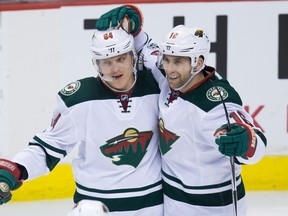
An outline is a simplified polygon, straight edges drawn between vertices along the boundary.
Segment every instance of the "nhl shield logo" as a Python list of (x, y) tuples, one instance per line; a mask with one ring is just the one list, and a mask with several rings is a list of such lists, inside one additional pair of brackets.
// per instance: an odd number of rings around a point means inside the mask
[[(223, 87), (217, 86), (217, 89), (215, 86), (208, 89), (208, 91), (206, 93), (206, 97), (211, 101), (215, 102), (220, 101), (223, 99), (224, 100), (229, 96), (228, 93)], [(221, 97), (220, 95), (221, 93)], [(222, 95), (222, 99), (221, 98)]]

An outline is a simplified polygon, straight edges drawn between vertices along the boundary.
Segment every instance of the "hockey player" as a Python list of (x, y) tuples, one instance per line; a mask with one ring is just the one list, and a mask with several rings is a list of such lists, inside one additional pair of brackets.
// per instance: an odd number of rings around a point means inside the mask
[(62, 89), (57, 96), (57, 106), (53, 115), (52, 124), (45, 131), (34, 136), (27, 148), (17, 154), (12, 160), (0, 159), (0, 204), (5, 203), (11, 199), (11, 191), (19, 188), (24, 180), (31, 179), (44, 175), (50, 171), (79, 143), (78, 157), (73, 160), (72, 167), (77, 189), (74, 195), (74, 202), (77, 203), (82, 200), (97, 200), (103, 203), (109, 208), (111, 216), (145, 216), (150, 215), (163, 216), (163, 194), (161, 180), (161, 161), (159, 149), (158, 118), (158, 99), (160, 90), (150, 71), (136, 71), (137, 56), (134, 47), (133, 37), (121, 28), (104, 31), (95, 31), (92, 40), (91, 50), (93, 57), (92, 61), (99, 76), (85, 78), (71, 83)]
[[(163, 69), (154, 68), (154, 72), (159, 78), (161, 93), (159, 99), (160, 146), (162, 154), (163, 185), (165, 197), (164, 202), (164, 211), (166, 216), (171, 216), (176, 211), (183, 215), (203, 215), (224, 216), (233, 215), (234, 205), (238, 205), (237, 210), (239, 216), (246, 215), (245, 191), (241, 175), (241, 164), (253, 164), (257, 162), (263, 157), (266, 145), (266, 139), (260, 128), (256, 127), (251, 116), (242, 106), (242, 101), (236, 90), (231, 86), (227, 80), (219, 79), (215, 74), (215, 69), (205, 65), (210, 51), (210, 40), (204, 31), (200, 28), (190, 28), (180, 25), (171, 30), (160, 44), (160, 56), (158, 66)], [(238, 199), (237, 203), (232, 203), (232, 193), (230, 157), (235, 157), (236, 163), (235, 171)]]
[[(236, 90), (225, 80), (218, 77), (215, 68), (205, 65), (210, 51), (210, 40), (204, 31), (200, 28), (190, 28), (180, 25), (172, 29), (160, 44), (159, 60), (157, 66), (153, 67), (152, 72), (159, 84), (161, 91), (159, 99), (159, 109), (160, 147), (162, 155), (163, 186), (164, 196), (164, 216), (171, 216), (179, 215), (184, 216), (198, 215), (205, 216), (229, 216), (233, 215), (246, 216), (245, 190), (241, 175), (241, 164), (254, 164), (261, 160), (264, 154), (267, 140), (261, 130), (253, 124), (253, 119), (242, 106), (242, 101)], [(108, 28), (107, 21), (111, 21), (110, 26), (122, 22), (123, 13), (129, 6), (122, 6), (108, 12), (104, 17), (107, 22), (99, 22), (99, 29)], [(232, 191), (234, 182), (237, 189), (237, 198)], [(232, 180), (234, 175), (236, 175), (236, 181)], [(129, 17), (130, 12), (124, 15)], [(233, 203), (233, 197), (237, 199)], [(236, 165), (232, 163), (236, 160)]]

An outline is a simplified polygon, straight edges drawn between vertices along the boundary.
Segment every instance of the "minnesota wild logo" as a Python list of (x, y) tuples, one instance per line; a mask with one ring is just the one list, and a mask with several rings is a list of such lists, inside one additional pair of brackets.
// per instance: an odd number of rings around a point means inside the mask
[(136, 168), (139, 164), (143, 158), (146, 153), (149, 144), (153, 135), (153, 131), (148, 131), (140, 132), (134, 128), (129, 128), (124, 131), (124, 133), (111, 139), (107, 140), (105, 144), (100, 147), (102, 154), (111, 159), (113, 164), (118, 165), (130, 165)]
[(78, 81), (74, 82), (69, 84), (64, 88), (60, 91), (63, 95), (68, 96), (72, 95), (73, 94), (77, 91), (78, 91), (81, 85), (82, 84)]
[(217, 102), (223, 100), (225, 100), (229, 95), (227, 91), (227, 90), (222, 87), (218, 86), (214, 86), (207, 90), (206, 95), (206, 96), (210, 101)]
[(163, 156), (164, 155), (171, 149), (172, 144), (176, 143), (174, 142), (180, 137), (165, 128), (163, 119), (161, 118), (159, 119), (159, 123), (160, 141), (160, 148)]

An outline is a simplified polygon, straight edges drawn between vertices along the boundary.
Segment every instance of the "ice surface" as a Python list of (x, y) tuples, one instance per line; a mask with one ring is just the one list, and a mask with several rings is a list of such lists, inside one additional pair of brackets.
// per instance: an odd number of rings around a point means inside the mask
[[(73, 206), (73, 202), (72, 199), (63, 199), (59, 200), (38, 201), (26, 202), (11, 202), (4, 205), (0, 206), (0, 215), (7, 216), (17, 216), (21, 215), (38, 216), (66, 216), (67, 214)], [(252, 192), (248, 191), (247, 194), (248, 208), (248, 212), (247, 216), (288, 216), (288, 191), (278, 191)]]

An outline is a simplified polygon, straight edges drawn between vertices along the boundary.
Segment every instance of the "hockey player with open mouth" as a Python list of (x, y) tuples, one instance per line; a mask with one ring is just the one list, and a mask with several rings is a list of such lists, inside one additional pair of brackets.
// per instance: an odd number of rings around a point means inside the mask
[[(101, 202), (108, 207), (111, 216), (145, 216), (149, 215), (158, 216), (163, 216), (163, 198), (161, 168), (161, 161), (159, 147), (158, 118), (159, 112), (157, 103), (160, 91), (157, 83), (150, 71), (137, 69), (138, 58), (134, 44), (134, 38), (142, 28), (138, 24), (137, 28), (131, 29), (131, 35), (121, 28), (110, 28), (104, 31), (96, 30), (93, 35), (91, 45), (92, 61), (98, 75), (94, 77), (89, 77), (78, 80), (69, 84), (60, 91), (57, 96), (57, 106), (54, 111), (52, 123), (45, 131), (36, 134), (25, 149), (17, 154), (10, 160), (0, 158), (0, 204), (8, 202), (11, 198), (11, 191), (18, 189), (25, 180), (29, 180), (49, 173), (73, 148), (79, 144), (78, 156), (72, 162), (73, 173), (76, 185), (74, 200), (80, 206), (73, 211), (87, 207), (81, 200), (95, 200)], [(141, 19), (141, 15), (137, 13), (137, 18)]]

